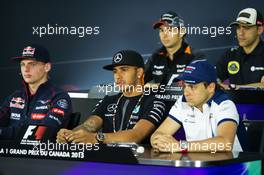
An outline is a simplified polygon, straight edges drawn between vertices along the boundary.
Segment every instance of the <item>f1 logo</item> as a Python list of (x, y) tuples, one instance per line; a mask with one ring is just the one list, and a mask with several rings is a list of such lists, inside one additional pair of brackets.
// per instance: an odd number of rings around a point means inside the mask
[(23, 139), (26, 139), (34, 133), (34, 129), (38, 126), (34, 126), (30, 125), (26, 131), (24, 135)]
[(167, 86), (171, 86), (174, 80), (175, 79), (180, 75), (178, 74), (172, 74), (171, 78), (170, 79), (167, 84)]
[(41, 140), (47, 128), (46, 126), (39, 126), (33, 125), (29, 125), (23, 137), (23, 139), (28, 139), (28, 138), (33, 136), (35, 138), (33, 139), (40, 140)]

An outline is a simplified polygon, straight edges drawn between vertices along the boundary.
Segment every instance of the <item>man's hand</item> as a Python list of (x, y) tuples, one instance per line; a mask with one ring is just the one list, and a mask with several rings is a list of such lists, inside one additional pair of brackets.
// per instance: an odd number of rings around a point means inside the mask
[(77, 143), (97, 143), (96, 137), (96, 133), (92, 133), (88, 132), (83, 129), (79, 129), (79, 130), (73, 132), (66, 137), (66, 140), (70, 142)]
[(230, 90), (230, 88), (228, 84), (220, 83), (218, 83), (220, 87), (221, 87), (225, 90)]
[(172, 136), (170, 135), (160, 134), (156, 134), (151, 137), (151, 144), (153, 148), (161, 152), (179, 152), (181, 151), (179, 142)]
[(73, 134), (73, 131), (66, 129), (60, 129), (58, 133), (57, 132), (57, 136), (56, 139), (57, 137), (56, 142), (59, 143), (65, 143), (69, 141), (66, 139), (72, 132)]

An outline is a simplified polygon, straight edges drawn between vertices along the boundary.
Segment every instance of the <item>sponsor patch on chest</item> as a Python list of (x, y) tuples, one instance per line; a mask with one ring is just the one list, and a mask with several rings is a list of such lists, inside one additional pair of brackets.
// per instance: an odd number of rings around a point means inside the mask
[(19, 97), (13, 97), (10, 102), (9, 107), (12, 108), (24, 109), (25, 105), (25, 100), (23, 98)]
[(17, 113), (11, 113), (10, 119), (15, 120), (20, 120), (21, 116), (21, 114)]

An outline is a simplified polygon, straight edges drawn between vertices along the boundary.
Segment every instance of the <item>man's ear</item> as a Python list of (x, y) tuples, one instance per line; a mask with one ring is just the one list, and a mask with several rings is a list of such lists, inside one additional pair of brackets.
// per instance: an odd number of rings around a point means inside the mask
[(264, 31), (264, 25), (260, 25), (262, 26), (258, 26), (258, 35), (261, 35)]
[(210, 83), (207, 87), (209, 91), (209, 92), (213, 93), (215, 91), (216, 87), (216, 83)]
[(144, 85), (144, 69), (142, 68), (137, 68), (137, 77), (139, 81), (140, 84), (143, 85)]
[(144, 69), (142, 68), (137, 68), (137, 76), (138, 78), (142, 77), (144, 73)]
[(44, 66), (45, 72), (49, 72), (51, 69), (51, 63), (45, 63), (45, 68)]

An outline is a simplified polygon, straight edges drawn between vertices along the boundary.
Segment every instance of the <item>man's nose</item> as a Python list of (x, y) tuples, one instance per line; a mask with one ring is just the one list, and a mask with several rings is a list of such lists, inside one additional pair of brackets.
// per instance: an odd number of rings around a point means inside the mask
[(30, 66), (29, 65), (25, 65), (24, 67), (24, 71), (27, 72), (31, 71), (30, 70)]
[(122, 78), (122, 75), (120, 71), (116, 71), (115, 76), (117, 80), (118, 78), (118, 80)]
[(237, 29), (237, 34), (239, 35), (243, 35), (244, 31), (242, 27), (241, 27)]

